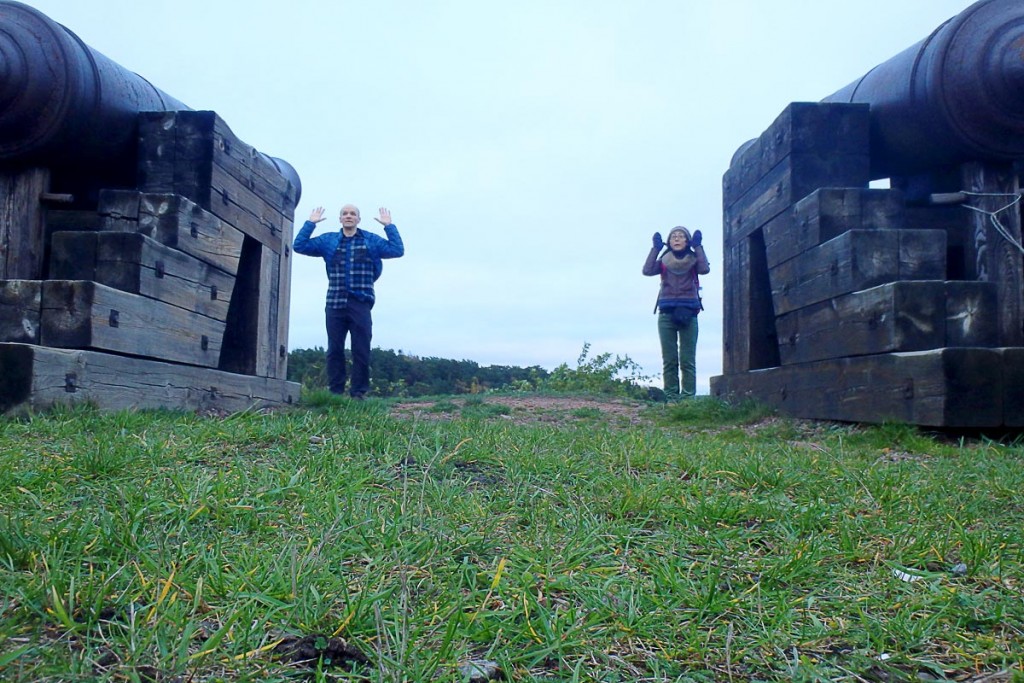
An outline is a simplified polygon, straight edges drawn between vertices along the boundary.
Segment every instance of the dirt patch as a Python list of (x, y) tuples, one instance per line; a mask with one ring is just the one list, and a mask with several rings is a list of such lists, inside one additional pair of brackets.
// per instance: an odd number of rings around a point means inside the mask
[(646, 421), (640, 415), (648, 404), (635, 400), (615, 398), (530, 396), (489, 396), (485, 398), (470, 396), (424, 401), (409, 401), (394, 404), (391, 409), (392, 414), (398, 417), (426, 420), (449, 420), (459, 417), (475, 417), (495, 421), (506, 421), (516, 424), (561, 424), (585, 422), (598, 422), (612, 426), (629, 427)]

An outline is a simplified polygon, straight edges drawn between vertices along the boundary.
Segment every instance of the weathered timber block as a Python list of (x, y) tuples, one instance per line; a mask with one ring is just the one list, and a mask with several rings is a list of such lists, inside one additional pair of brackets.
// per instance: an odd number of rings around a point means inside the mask
[(749, 299), (750, 290), (747, 281), (749, 277), (749, 247), (746, 241), (739, 241), (733, 245), (724, 245), (725, 280), (731, 285), (723, 288), (723, 372), (730, 374), (752, 369), (748, 359), (750, 346)]
[(100, 232), (62, 232), (54, 234), (51, 249), (51, 278), (63, 280), (91, 280), (122, 291), (137, 294), (168, 303), (222, 322), (226, 321), (230, 299), (236, 278), (188, 254), (166, 246), (140, 233)]
[(998, 215), (999, 227), (995, 225), (988, 214), (970, 211), (968, 237), (964, 242), (966, 278), (995, 283), (998, 287), (999, 325), (1000, 345), (1010, 347), (1024, 345), (1024, 264), (1017, 246), (1022, 238), (1020, 206), (1008, 207), (1008, 197), (1019, 197), (1020, 187), (1017, 174), (1011, 164), (979, 163), (963, 164), (961, 171), (964, 190), (986, 196), (973, 197), (970, 202), (972, 206)]
[(873, 423), (898, 422), (937, 427), (964, 428), (987, 428), (1020, 423), (1024, 403), (1006, 404), (1005, 377), (1021, 376), (1019, 369), (1009, 371), (1006, 364), (1009, 359), (1018, 364), (1021, 358), (1004, 355), (1001, 349), (943, 348), (928, 351), (849, 357), (712, 377), (711, 394), (724, 399), (754, 399), (786, 415), (801, 418)]
[(213, 112), (176, 111), (140, 114), (140, 143), (139, 176), (140, 188), (146, 192), (170, 193), (184, 196), (238, 229), (279, 253), (283, 247), (284, 223), (292, 221), (296, 200), (296, 188), (262, 155), (235, 137), (223, 121)]
[(259, 290), (262, 294), (259, 300), (258, 312), (257, 339), (256, 374), (265, 377), (276, 377), (279, 362), (278, 347), (278, 329), (279, 299), (278, 284), (280, 280), (281, 255), (263, 246), (261, 262)]
[(871, 355), (892, 352), (918, 351), (953, 346), (995, 347), (995, 293), (993, 287), (985, 283), (926, 281), (904, 281), (890, 283), (838, 297), (800, 309), (779, 317), (777, 321), (781, 362), (785, 365), (850, 356)]
[(851, 155), (830, 155), (825, 153), (807, 152), (785, 157), (749, 188), (741, 198), (724, 206), (724, 241), (728, 244), (745, 237), (755, 230), (759, 229), (819, 188), (826, 187), (867, 185), (869, 161), (867, 154)]
[(778, 348), (768, 269), (764, 257), (765, 250), (761, 231), (756, 231), (745, 239), (725, 247), (726, 280), (732, 284), (724, 290), (724, 353), (723, 364), (727, 372), (735, 372), (779, 365)]
[(944, 287), (945, 315), (945, 346), (950, 347), (962, 346), (973, 347), (1000, 347), (998, 289), (994, 282), (946, 281)]
[(239, 275), (229, 310), (220, 369), (235, 373), (284, 378), (287, 367), (287, 337), (280, 338), (281, 328), (288, 323), (280, 318), (283, 310), (287, 319), (288, 299), (282, 299), (282, 291), (277, 284), (283, 279), (282, 269), (288, 266), (282, 264), (282, 256), (248, 237), (244, 243)]
[[(137, 158), (137, 182), (139, 188), (151, 193), (172, 194), (182, 194), (175, 188), (185, 184), (185, 179), (176, 177), (188, 170), (176, 163), (177, 147), (175, 128), (176, 117), (174, 111), (139, 112), (138, 119), (139, 134)], [(195, 167), (187, 185), (193, 194), (198, 194), (199, 188), (210, 184), (209, 165)], [(203, 171), (207, 172), (205, 178), (195, 176)]]
[(234, 276), (237, 272), (244, 234), (180, 195), (111, 190), (105, 190), (100, 193), (99, 210), (104, 219), (104, 231), (139, 232), (165, 245), (179, 250)]
[(896, 190), (854, 188), (820, 188), (795, 204), (791, 212), (782, 214), (766, 224), (764, 229), (768, 266), (773, 267), (850, 230), (859, 229), (899, 229), (903, 227), (904, 205), (902, 193)]
[(255, 377), (93, 351), (58, 349), (25, 344), (0, 344), (0, 414), (16, 414), (48, 409), (56, 405), (89, 403), (103, 410), (160, 409), (237, 412), (254, 408), (273, 408), (294, 404), (299, 400), (300, 384), (282, 380)]
[(232, 223), (249, 227), (251, 235), (279, 253), (284, 245), (282, 235), (286, 225), (290, 226), (294, 213), (284, 214), (260, 201), (259, 195), (255, 193), (254, 188), (239, 180), (220, 166), (214, 165), (212, 178), (214, 195), (211, 206), (211, 211)]
[(283, 236), (286, 244), (279, 258), (278, 279), (278, 286), (274, 289), (277, 299), (276, 304), (277, 314), (276, 318), (277, 326), (277, 335), (275, 353), (276, 358), (275, 367), (276, 372), (269, 376), (286, 380), (288, 368), (288, 338), (290, 315), (290, 290), (292, 255), (291, 244), (293, 237), (291, 227), (287, 226), (287, 231)]
[(95, 231), (100, 229), (102, 225), (102, 220), (95, 210), (90, 209), (84, 210), (69, 210), (50, 207), (46, 212), (46, 233), (48, 237), (55, 232), (68, 230), (79, 231)]
[(178, 112), (177, 120), (193, 139), (205, 138), (212, 132), (213, 148), (217, 153), (214, 157), (215, 164), (238, 182), (252, 191), (271, 209), (285, 216), (293, 215), (297, 202), (298, 189), (272, 165), (268, 157), (259, 154), (256, 149), (238, 139), (223, 119), (210, 111)]
[(70, 280), (96, 280), (97, 250), (98, 246), (96, 237), (97, 233), (89, 231), (66, 231), (54, 233), (51, 239), (50, 262), (49, 267), (51, 279)]
[(0, 341), (5, 342), (30, 343), (38, 343), (40, 327), (42, 280), (0, 280)]
[(47, 280), (43, 284), (40, 344), (62, 348), (96, 349), (208, 367), (217, 367), (225, 328), (225, 323), (161, 302), (124, 292), (89, 281)]
[[(723, 178), (723, 196), (726, 207), (739, 200), (787, 156), (804, 154), (812, 156), (833, 157), (837, 156), (866, 157), (869, 153), (869, 106), (864, 104), (846, 104), (807, 102), (794, 102), (787, 106), (761, 136), (747, 143), (734, 154), (730, 167)], [(851, 176), (836, 177), (834, 182), (820, 182), (815, 187), (866, 187), (869, 181), (868, 172), (850, 163), (835, 167), (854, 172)]]
[(41, 279), (43, 275), (45, 244), (45, 229), (44, 210), (40, 203), (40, 195), (49, 188), (50, 174), (47, 169), (33, 168), (22, 171), (7, 171), (0, 173), (0, 280), (11, 279)]
[(244, 239), (243, 233), (187, 199), (178, 195), (160, 195), (144, 193), (140, 198), (139, 231), (166, 245), (179, 249), (232, 275), (237, 274), (242, 244)]
[(138, 191), (102, 189), (99, 193), (97, 212), (100, 219), (100, 229), (104, 231), (129, 232), (138, 232), (139, 208), (141, 195)]
[(1005, 409), (1004, 426), (1017, 428), (1024, 427), (1024, 347), (1010, 347), (1000, 349), (1003, 356), (1002, 368), (1003, 372), (1003, 385), (1004, 389), (1003, 402)]
[(931, 230), (851, 230), (769, 270), (775, 315), (779, 316), (805, 306), (889, 282), (901, 280), (945, 280), (945, 232)]

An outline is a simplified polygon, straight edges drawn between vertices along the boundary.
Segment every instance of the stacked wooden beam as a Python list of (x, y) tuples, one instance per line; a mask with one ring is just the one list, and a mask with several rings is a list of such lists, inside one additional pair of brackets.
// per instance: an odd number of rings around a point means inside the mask
[[(988, 227), (965, 211), (955, 220), (928, 221), (917, 208), (911, 221), (900, 189), (868, 189), (869, 109), (863, 104), (793, 103), (761, 137), (741, 147), (723, 181), (725, 256), (725, 351), (723, 376), (712, 378), (712, 393), (724, 397), (755, 397), (794, 416), (867, 422), (902, 421), (946, 427), (992, 427), (1024, 424), (1024, 405), (1014, 402), (1023, 350), (1016, 349), (1021, 328), (1021, 256), (993, 255), (975, 245), (995, 240)], [(1019, 215), (1009, 229), (1020, 236)], [(1003, 274), (998, 279), (984, 275), (997, 269)], [(973, 239), (961, 237), (974, 226)], [(986, 175), (972, 168), (970, 178)], [(1005, 174), (997, 179), (1006, 188)]]
[(7, 208), (0, 248), (5, 256), (0, 295), (0, 412), (46, 407), (56, 402), (90, 401), (104, 407), (244, 408), (256, 404), (273, 405), (297, 401), (299, 385), (287, 381), (287, 338), (292, 226), (297, 190), (267, 158), (236, 138), (214, 112), (178, 111), (139, 114), (138, 187), (98, 192), (93, 220), (61, 219), (54, 209), (40, 209), (39, 196), (46, 188), (47, 174), (40, 171), (5, 173)]

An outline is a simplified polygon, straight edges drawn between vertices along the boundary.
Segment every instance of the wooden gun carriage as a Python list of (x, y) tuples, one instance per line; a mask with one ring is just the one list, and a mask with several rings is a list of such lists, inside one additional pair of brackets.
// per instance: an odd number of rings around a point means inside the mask
[(285, 161), (264, 155), (238, 139), (214, 112), (192, 110), (85, 45), (73, 34), (31, 7), (6, 0), (0, 3), (0, 60), (5, 66), (0, 84), (0, 413), (44, 408), (59, 403), (89, 402), (107, 410), (131, 407), (232, 411), (296, 402), (300, 386), (287, 380), (287, 341), (293, 219), (301, 188), (297, 174)]
[[(753, 397), (793, 417), (879, 423), (889, 421), (948, 428), (1018, 428), (1024, 425), (1024, 254), (1021, 244), (1020, 190), (1024, 156), (1024, 4), (1016, 0), (981, 0), (937, 28), (932, 34), (820, 103), (792, 103), (761, 136), (738, 149), (723, 180), (725, 274), (723, 375), (711, 379), (712, 395), (729, 398)], [(871, 180), (889, 178), (888, 189), (870, 187)]]

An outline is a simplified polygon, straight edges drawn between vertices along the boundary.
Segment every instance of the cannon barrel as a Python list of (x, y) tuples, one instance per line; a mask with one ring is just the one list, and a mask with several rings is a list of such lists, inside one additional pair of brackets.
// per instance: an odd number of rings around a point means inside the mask
[(927, 38), (870, 70), (867, 74), (822, 101), (829, 102), (869, 103), (871, 115), (871, 173), (873, 178), (912, 175), (971, 160), (1013, 161), (1024, 158), (1024, 3), (1019, 0), (980, 0), (939, 26)]
[[(78, 36), (32, 7), (10, 0), (0, 0), (0, 164), (66, 166), (88, 168), (95, 171), (120, 167), (133, 163), (137, 140), (137, 114), (144, 111), (178, 111), (190, 108), (85, 44)], [(264, 155), (299, 191), (301, 185), (295, 169), (284, 160)]]

